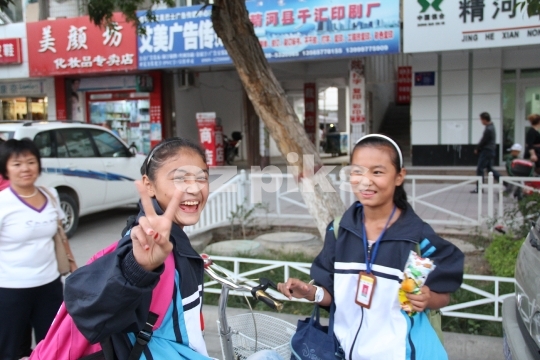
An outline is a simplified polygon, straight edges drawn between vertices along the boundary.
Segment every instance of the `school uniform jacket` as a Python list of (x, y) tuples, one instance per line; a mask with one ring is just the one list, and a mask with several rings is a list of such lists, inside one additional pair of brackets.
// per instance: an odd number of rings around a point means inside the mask
[(464, 255), (457, 247), (435, 234), (432, 228), (418, 217), (410, 206), (402, 212), (398, 220), (388, 228), (380, 242), (378, 252), (372, 270), (377, 279), (370, 309), (363, 308), (355, 303), (355, 299), (359, 276), (359, 272), (366, 269), (363, 240), (362, 205), (358, 201), (345, 212), (339, 225), (339, 231), (337, 240), (334, 235), (333, 221), (328, 227), (323, 249), (314, 262), (311, 269), (311, 276), (317, 284), (328, 290), (333, 297), (336, 306), (334, 332), (344, 351), (347, 359), (354, 360), (418, 360), (447, 359), (446, 353), (424, 312), (411, 317), (400, 309), (398, 294), (406, 262), (411, 250), (415, 251), (420, 243), (422, 256), (432, 259), (436, 266), (435, 270), (429, 275), (425, 284), (434, 292), (447, 293), (456, 291), (462, 283)]
[[(64, 299), (67, 310), (81, 333), (92, 343), (102, 342), (110, 336), (114, 350), (118, 359), (128, 359), (134, 337), (144, 326), (147, 320), (153, 289), (157, 284), (164, 269), (163, 265), (151, 272), (143, 269), (135, 260), (132, 249), (132, 241), (128, 232), (120, 241), (115, 251), (99, 258), (90, 264), (80, 268), (66, 279)], [(183, 315), (172, 320), (174, 334), (169, 335), (181, 342), (187, 341), (178, 337), (187, 334), (190, 348), (203, 355), (208, 355), (201, 328), (201, 320), (204, 270), (203, 261), (197, 252), (193, 249), (187, 236), (179, 226), (173, 223), (170, 240), (173, 244), (173, 252), (176, 271), (180, 278), (178, 291), (183, 309)], [(163, 213), (154, 199), (154, 206), (158, 215)], [(153, 358), (147, 348), (144, 353), (147, 359)], [(137, 217), (145, 215), (142, 210)], [(173, 311), (177, 315), (179, 311)]]

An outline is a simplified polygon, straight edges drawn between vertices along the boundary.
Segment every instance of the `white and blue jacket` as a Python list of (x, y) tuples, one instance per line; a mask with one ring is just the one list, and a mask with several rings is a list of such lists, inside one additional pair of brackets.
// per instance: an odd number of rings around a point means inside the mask
[(333, 297), (336, 306), (334, 332), (349, 360), (443, 360), (448, 358), (445, 350), (432, 327), (425, 313), (419, 313), (412, 317), (402, 311), (398, 299), (398, 291), (400, 287), (406, 262), (411, 250), (415, 251), (419, 243), (422, 255), (433, 260), (437, 268), (427, 277), (426, 284), (432, 292), (449, 293), (456, 291), (462, 283), (464, 257), (462, 252), (452, 244), (435, 234), (432, 228), (418, 217), (410, 206), (402, 212), (398, 220), (388, 228), (380, 242), (378, 254), (372, 269), (377, 281), (370, 309), (363, 308), (355, 303), (359, 272), (366, 269), (362, 236), (362, 205), (357, 201), (346, 211), (341, 220), (337, 240), (334, 235), (333, 221), (328, 227), (323, 249), (314, 262), (311, 269), (311, 276), (317, 284), (328, 290)]

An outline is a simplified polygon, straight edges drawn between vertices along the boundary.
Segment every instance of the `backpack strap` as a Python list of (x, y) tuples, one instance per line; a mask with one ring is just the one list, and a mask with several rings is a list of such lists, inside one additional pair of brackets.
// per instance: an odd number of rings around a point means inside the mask
[(334, 234), (337, 241), (339, 230), (340, 222), (342, 218), (342, 216), (339, 216), (334, 218), (333, 225)]
[(145, 325), (143, 329), (137, 334), (133, 348), (129, 356), (128, 360), (139, 360), (144, 350), (147, 346), (148, 342), (150, 341), (153, 334), (153, 328), (158, 318), (158, 315), (152, 312), (149, 312), (147, 320)]

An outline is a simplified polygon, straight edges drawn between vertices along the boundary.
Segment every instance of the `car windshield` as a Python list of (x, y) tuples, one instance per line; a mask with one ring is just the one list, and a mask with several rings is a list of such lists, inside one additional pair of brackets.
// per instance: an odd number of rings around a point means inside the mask
[(14, 132), (15, 131), (0, 131), (0, 138), (5, 141), (6, 140), (13, 138)]

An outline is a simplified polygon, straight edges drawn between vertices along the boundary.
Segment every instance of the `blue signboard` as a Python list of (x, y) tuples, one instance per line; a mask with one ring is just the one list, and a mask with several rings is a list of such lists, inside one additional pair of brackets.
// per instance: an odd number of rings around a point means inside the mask
[(435, 72), (415, 72), (414, 75), (415, 82), (415, 86), (434, 86), (435, 84)]
[[(266, 57), (270, 62), (341, 57), (355, 57), (378, 54), (391, 54), (400, 52), (400, 33), (399, 0), (247, 0), (246, 4), (250, 18)], [(158, 10), (155, 12), (158, 22), (145, 23), (144, 11), (139, 13), (140, 19), (145, 26), (147, 35), (138, 37), (138, 60), (140, 69), (187, 67), (202, 65), (228, 64), (232, 62), (221, 41), (214, 32), (210, 16), (211, 11), (209, 7), (203, 10), (197, 6)]]

